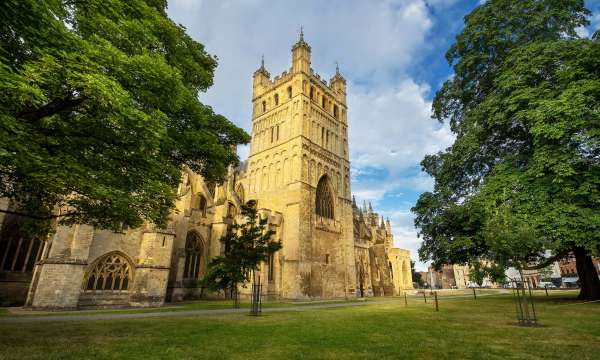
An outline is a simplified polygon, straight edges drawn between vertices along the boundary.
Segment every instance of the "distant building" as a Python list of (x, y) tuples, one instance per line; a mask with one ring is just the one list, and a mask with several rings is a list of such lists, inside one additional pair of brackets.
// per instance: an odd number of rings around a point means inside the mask
[[(579, 279), (576, 266), (576, 261), (574, 255), (570, 254), (567, 258), (560, 261), (554, 264), (558, 265), (562, 282), (562, 286), (567, 287), (577, 287)], [(593, 256), (592, 261), (600, 277), (600, 260)]]
[(450, 265), (443, 265), (441, 269), (437, 271), (432, 267), (430, 266), (428, 272), (422, 272), (423, 279), (429, 284), (433, 284), (433, 288), (442, 289), (463, 289), (468, 287), (470, 282), (469, 277), (469, 267), (466, 265)]

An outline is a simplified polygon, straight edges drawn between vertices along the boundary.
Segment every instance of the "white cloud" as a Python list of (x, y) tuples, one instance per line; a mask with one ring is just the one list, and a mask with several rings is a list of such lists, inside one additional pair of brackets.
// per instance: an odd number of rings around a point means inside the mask
[(267, 69), (274, 75), (288, 69), (291, 61), (291, 47), (297, 39), (299, 29), (303, 24), (306, 38), (312, 48), (312, 67), (326, 78), (334, 72), (335, 62), (339, 61), (342, 71), (347, 78), (366, 83), (382, 84), (390, 81), (395, 73), (401, 72), (414, 61), (419, 48), (423, 44), (426, 32), (432, 26), (423, 0), (389, 0), (376, 2), (336, 0), (324, 3), (320, 1), (280, 2), (257, 0), (243, 2), (228, 0), (205, 2), (194, 2), (190, 0), (174, 0), (169, 3), (169, 14), (175, 21), (184, 25), (195, 39), (204, 44), (209, 52), (218, 56), (219, 62), (215, 78), (215, 84), (201, 99), (242, 127), (250, 129), (251, 75), (259, 64), (260, 58), (264, 53)]
[(583, 38), (589, 38), (591, 35), (590, 31), (585, 27), (583, 26), (581, 26), (575, 29), (576, 34)]
[(453, 5), (458, 1), (456, 0), (427, 0), (426, 2), (429, 6), (437, 8), (446, 8)]
[(411, 79), (405, 79), (395, 86), (382, 89), (371, 90), (360, 87), (351, 87), (348, 102), (351, 106), (349, 110), (349, 142), (353, 166), (357, 168), (368, 167), (386, 168), (393, 176), (406, 169), (417, 165), (426, 154), (434, 153), (446, 147), (452, 142), (453, 138), (448, 126), (442, 126), (431, 118), (431, 102), (426, 100), (429, 90), (427, 86), (417, 84)]

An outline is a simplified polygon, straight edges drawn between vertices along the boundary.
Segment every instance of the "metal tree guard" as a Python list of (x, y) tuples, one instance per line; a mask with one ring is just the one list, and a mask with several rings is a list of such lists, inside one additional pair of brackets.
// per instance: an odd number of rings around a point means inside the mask
[(239, 298), (239, 294), (238, 285), (236, 284), (232, 287), (231, 292), (231, 297), (233, 301), (233, 308), (240, 308)]
[(255, 316), (259, 316), (262, 312), (262, 300), (261, 302), (262, 285), (260, 281), (260, 277), (258, 277), (257, 281), (255, 281), (252, 285), (252, 291), (251, 304), (250, 315)]
[(515, 303), (517, 320), (519, 325), (524, 326), (537, 326), (537, 319), (531, 288), (527, 283), (527, 289), (524, 281), (512, 280), (511, 285), (513, 292), (513, 299)]

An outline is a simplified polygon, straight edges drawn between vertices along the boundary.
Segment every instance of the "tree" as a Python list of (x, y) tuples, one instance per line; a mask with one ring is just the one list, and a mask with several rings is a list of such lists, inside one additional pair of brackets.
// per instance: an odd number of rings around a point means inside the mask
[(413, 283), (417, 283), (419, 287), (425, 286), (424, 285), (424, 281), (422, 278), (421, 274), (415, 270), (415, 262), (413, 261), (411, 261), (411, 267), (412, 281)]
[(475, 282), (477, 285), (482, 286), (486, 278), (487, 279), (494, 283), (500, 284), (504, 284), (506, 282), (505, 269), (503, 266), (493, 263), (489, 263), (478, 261), (472, 261), (469, 267), (469, 277), (470, 281)]
[(211, 86), (217, 59), (206, 53), (204, 47), (186, 34), (185, 29), (168, 18), (165, 0), (108, 0), (74, 1), (7, 0), (0, 7), (0, 197), (9, 198), (14, 207), (5, 212), (23, 218), (31, 234), (42, 235), (51, 231), (52, 220), (59, 218), (62, 224), (87, 223), (101, 228), (118, 229), (124, 225), (135, 227), (147, 220), (163, 227), (176, 199), (175, 190), (181, 178), (182, 166), (202, 174), (207, 180), (219, 180), (225, 175), (228, 165), (236, 163), (235, 145), (249, 141), (247, 134), (198, 100), (199, 93)]
[(258, 270), (261, 263), (268, 261), (271, 255), (281, 248), (281, 244), (272, 240), (273, 231), (267, 229), (268, 218), (260, 218), (257, 211), (255, 201), (251, 200), (241, 207), (241, 215), (243, 220), (232, 225), (231, 231), (222, 238), (224, 249), (224, 255), (213, 258), (208, 265), (208, 271), (201, 284), (212, 291), (223, 291), (226, 295), (229, 291), (232, 295), (237, 289), (239, 284), (244, 284), (250, 281), (252, 273)]
[(538, 271), (541, 281), (551, 281), (553, 272), (551, 267), (549, 266), (544, 268), (543, 268)]
[[(586, 25), (589, 12), (580, 1), (518, 1), (491, 0), (479, 7), (465, 18), (465, 28), (447, 54), (448, 60), (454, 65), (455, 77), (444, 84), (434, 100), (434, 117), (441, 121), (448, 119), (456, 136), (454, 144), (445, 151), (425, 158), (421, 165), (435, 180), (434, 192), (422, 194), (413, 210), (417, 214), (415, 222), (424, 241), (419, 253), (424, 260), (431, 259), (436, 263), (473, 263), (485, 260), (502, 267), (514, 266), (520, 269), (540, 268), (572, 251), (576, 255), (582, 286), (580, 298), (600, 299), (600, 282), (589, 257), (600, 250), (599, 217), (600, 178), (600, 41), (578, 38), (574, 31), (577, 26)], [(545, 250), (550, 250), (553, 256), (545, 258)]]
[(469, 271), (469, 279), (476, 284), (481, 287), (487, 275), (487, 274), (484, 267), (482, 263), (478, 262), (475, 262), (470, 266)]

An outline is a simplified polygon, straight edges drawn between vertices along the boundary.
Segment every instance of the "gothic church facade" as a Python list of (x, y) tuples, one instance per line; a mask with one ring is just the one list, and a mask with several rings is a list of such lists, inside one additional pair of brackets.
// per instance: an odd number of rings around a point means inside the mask
[[(338, 71), (327, 83), (310, 66), (311, 49), (302, 36), (292, 49), (292, 64), (289, 70), (272, 79), (263, 64), (253, 75), (252, 139), (249, 158), (236, 169), (232, 168), (222, 184), (210, 183), (188, 169), (184, 169), (176, 206), (166, 229), (160, 229), (151, 224), (117, 233), (84, 225), (58, 226), (54, 234), (45, 241), (26, 239), (18, 232), (19, 218), (0, 213), (0, 302), (26, 305), (35, 308), (83, 308), (129, 306), (159, 306), (168, 301), (178, 301), (216, 295), (205, 293), (199, 285), (211, 258), (223, 254), (221, 239), (239, 216), (240, 205), (250, 199), (256, 200), (260, 215), (268, 220), (268, 226), (283, 246), (254, 274), (261, 277), (265, 297), (283, 299), (344, 298), (360, 296), (394, 296), (412, 287), (409, 252), (394, 247), (391, 225), (370, 208), (358, 209), (351, 196), (346, 95), (346, 81)], [(12, 204), (0, 198), (0, 208), (9, 209)]]

